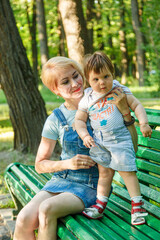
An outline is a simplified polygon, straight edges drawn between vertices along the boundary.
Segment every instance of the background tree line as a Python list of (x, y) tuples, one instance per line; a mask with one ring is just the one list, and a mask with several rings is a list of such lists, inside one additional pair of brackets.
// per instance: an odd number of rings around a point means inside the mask
[(85, 53), (91, 53), (97, 50), (101, 50), (108, 54), (114, 63), (116, 71), (116, 76), (120, 82), (127, 84), (139, 84), (139, 86), (157, 84), (157, 95), (160, 88), (160, 55), (159, 57), (160, 43), (159, 37), (160, 29), (160, 9), (159, 0), (57, 0), (53, 1), (47, 0), (0, 0), (0, 85), (6, 96), (10, 111), (10, 117), (14, 132), (14, 148), (24, 152), (30, 151), (35, 153), (39, 142), (43, 125), (47, 115), (44, 102), (38, 90), (39, 77), (41, 70), (41, 66), (46, 62), (48, 58), (59, 55), (68, 56), (79, 62), (81, 62)]
[[(160, 9), (159, 0), (70, 0), (57, 0), (53, 1), (45, 0), (10, 0), (20, 34), (27, 51), (27, 55), (33, 68), (35, 73), (40, 69), (42, 64), (50, 57), (57, 55), (69, 56), (80, 61), (84, 54), (90, 52), (97, 50), (105, 51), (112, 59), (116, 67), (116, 74), (124, 84), (128, 79), (133, 81), (132, 77), (139, 80), (139, 86), (159, 83), (160, 55), (160, 42), (159, 38), (160, 28)], [(152, 77), (150, 73), (157, 73)], [(38, 21), (36, 22), (36, 14)], [(37, 22), (38, 27), (36, 27)]]

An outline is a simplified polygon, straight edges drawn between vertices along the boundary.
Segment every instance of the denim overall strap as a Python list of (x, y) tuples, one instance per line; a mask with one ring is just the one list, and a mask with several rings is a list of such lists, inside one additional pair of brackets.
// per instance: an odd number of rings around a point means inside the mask
[(65, 117), (61, 110), (58, 108), (57, 108), (53, 110), (53, 112), (56, 116), (60, 122), (62, 126), (64, 126), (68, 125)]

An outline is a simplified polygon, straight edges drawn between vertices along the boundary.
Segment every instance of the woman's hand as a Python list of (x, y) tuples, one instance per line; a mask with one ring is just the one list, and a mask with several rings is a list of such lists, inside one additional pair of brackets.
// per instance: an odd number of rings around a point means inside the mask
[(111, 103), (116, 105), (119, 110), (122, 114), (123, 115), (127, 114), (129, 111), (129, 107), (128, 105), (126, 96), (122, 89), (122, 88), (119, 87), (114, 89), (107, 95), (107, 98), (109, 98), (113, 97), (113, 100), (109, 100), (108, 103)]
[(70, 159), (69, 165), (69, 169), (74, 170), (83, 169), (87, 169), (95, 165), (95, 163), (91, 158), (90, 156), (78, 154), (77, 155)]
[[(128, 122), (131, 121), (131, 116), (128, 103), (127, 98), (125, 94), (122, 89), (123, 88), (118, 87), (118, 88), (113, 89), (109, 95), (106, 97), (113, 97), (114, 99), (107, 102), (109, 102), (116, 105), (119, 110), (123, 116), (124, 120)], [(138, 148), (138, 139), (137, 132), (135, 128), (134, 124), (131, 125), (127, 127), (131, 135), (132, 139), (132, 140), (134, 147), (135, 152), (137, 152)]]

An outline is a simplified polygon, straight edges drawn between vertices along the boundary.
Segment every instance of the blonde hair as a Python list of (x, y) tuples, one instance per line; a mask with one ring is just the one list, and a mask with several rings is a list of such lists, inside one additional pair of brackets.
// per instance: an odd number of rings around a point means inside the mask
[(109, 57), (104, 53), (100, 51), (96, 51), (96, 52), (92, 54), (88, 54), (85, 56), (83, 64), (84, 68), (84, 74), (86, 79), (89, 80), (89, 73), (92, 71), (98, 74), (104, 72), (102, 71), (106, 70), (111, 73), (114, 78), (114, 73), (115, 71), (114, 66), (111, 61)]
[(82, 77), (84, 81), (84, 74), (82, 69), (80, 65), (75, 61), (69, 58), (60, 56), (56, 56), (58, 57), (54, 57), (48, 60), (43, 66), (41, 75), (42, 81), (46, 87), (47, 87), (52, 91), (53, 91), (57, 88), (57, 84), (59, 76), (56, 73), (62, 69), (66, 69), (66, 71), (68, 67), (72, 67), (76, 69)]

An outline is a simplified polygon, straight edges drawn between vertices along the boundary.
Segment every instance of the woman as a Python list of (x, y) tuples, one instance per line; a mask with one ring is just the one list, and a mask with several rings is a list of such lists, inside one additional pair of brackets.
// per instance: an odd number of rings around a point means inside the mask
[[(43, 66), (42, 73), (42, 81), (52, 92), (64, 98), (65, 102), (60, 106), (59, 110), (53, 112), (47, 119), (42, 132), (42, 138), (38, 150), (36, 158), (35, 167), (37, 172), (40, 173), (54, 172), (53, 177), (35, 197), (22, 209), (17, 218), (16, 226), (14, 236), (14, 240), (31, 240), (35, 239), (34, 230), (38, 228), (38, 240), (54, 240), (57, 236), (57, 219), (70, 214), (81, 213), (84, 209), (84, 208), (94, 204), (96, 200), (96, 190), (98, 179), (98, 171), (94, 161), (90, 158), (88, 149), (83, 145), (74, 129), (74, 118), (78, 108), (78, 104), (83, 95), (83, 74), (79, 65), (73, 60), (63, 57), (56, 57), (51, 59)], [(117, 89), (110, 94), (115, 98), (114, 102), (117, 106), (123, 115), (125, 115), (124, 111), (129, 110), (125, 99), (125, 95), (119, 91), (122, 91)], [(61, 160), (57, 161), (49, 160), (55, 147), (57, 139), (59, 139), (62, 145), (62, 149)], [(136, 132), (133, 124), (129, 127), (134, 141), (136, 138)], [(132, 122), (131, 116), (127, 115), (124, 120), (128, 122)], [(93, 197), (92, 198), (88, 198), (88, 194)], [(88, 123), (88, 128), (90, 132), (90, 127)]]

